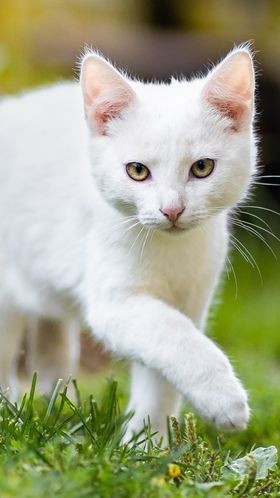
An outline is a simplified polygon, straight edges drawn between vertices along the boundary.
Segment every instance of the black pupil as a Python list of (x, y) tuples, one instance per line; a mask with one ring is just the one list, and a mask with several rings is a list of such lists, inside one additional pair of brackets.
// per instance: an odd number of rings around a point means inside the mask
[(203, 160), (199, 160), (197, 164), (198, 167), (202, 172), (205, 168), (205, 161)]
[(138, 174), (140, 175), (143, 171), (143, 166), (139, 163), (137, 163), (135, 168), (137, 173)]

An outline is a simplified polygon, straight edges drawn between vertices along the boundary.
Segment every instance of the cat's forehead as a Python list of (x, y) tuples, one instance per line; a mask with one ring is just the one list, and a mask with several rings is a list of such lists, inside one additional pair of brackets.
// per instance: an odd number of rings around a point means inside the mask
[(201, 100), (201, 91), (203, 87), (203, 80), (197, 79), (190, 81), (185, 80), (179, 81), (173, 78), (169, 83), (148, 83), (134, 82), (133, 87), (136, 93), (139, 106), (138, 111), (149, 115), (155, 113), (162, 118), (171, 114), (175, 114), (178, 116), (196, 112)]
[(201, 157), (205, 154), (213, 156), (217, 155), (217, 141), (213, 134), (213, 130), (208, 121), (202, 101), (201, 91), (204, 83), (200, 80), (195, 80), (190, 82), (173, 80), (170, 84), (149, 84), (137, 83), (134, 88), (137, 95), (137, 104), (130, 117), (124, 125), (125, 129), (121, 132), (120, 141), (125, 134), (126, 139), (123, 149), (126, 153), (128, 159), (137, 157), (156, 162), (160, 159), (168, 162), (179, 161), (187, 156), (191, 158)]

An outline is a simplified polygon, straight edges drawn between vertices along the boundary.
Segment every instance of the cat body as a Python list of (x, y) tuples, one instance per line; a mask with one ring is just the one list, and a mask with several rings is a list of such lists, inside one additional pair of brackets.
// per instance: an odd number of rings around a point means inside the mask
[[(66, 324), (58, 333), (60, 340), (47, 349), (35, 348), (39, 359), (31, 364), (40, 371), (42, 387), (47, 389), (58, 376), (70, 374), (77, 362), (77, 335), (80, 326), (86, 324), (108, 349), (133, 361), (130, 408), (135, 411), (126, 437), (143, 427), (143, 420), (150, 416), (154, 428), (164, 434), (166, 414), (177, 414), (182, 393), (202, 416), (222, 429), (245, 428), (249, 414), (246, 394), (223, 352), (203, 334), (208, 310), (227, 256), (229, 234), (228, 219), (230, 211), (247, 193), (255, 167), (256, 150), (252, 127), (253, 72), (249, 51), (241, 48), (231, 54), (206, 77), (187, 82), (174, 80), (169, 84), (145, 84), (131, 80), (119, 73), (98, 54), (88, 54), (84, 60), (80, 84), (61, 84), (3, 100), (0, 105), (0, 345), (0, 384), (16, 393), (15, 375), (12, 366), (21, 334), (25, 326), (33, 330), (33, 348), (37, 341), (37, 320), (42, 317)], [(214, 167), (205, 177), (195, 176), (192, 165), (202, 158), (213, 158), (199, 163), (199, 168)]]

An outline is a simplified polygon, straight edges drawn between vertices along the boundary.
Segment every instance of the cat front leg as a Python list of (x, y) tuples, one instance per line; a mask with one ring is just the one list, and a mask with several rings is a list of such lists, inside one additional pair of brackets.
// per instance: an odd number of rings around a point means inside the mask
[(125, 296), (121, 296), (117, 299), (99, 300), (95, 301), (94, 310), (88, 314), (89, 322), (95, 334), (111, 351), (128, 358), (135, 360), (160, 373), (190, 402), (195, 410), (208, 421), (223, 430), (236, 430), (245, 428), (249, 417), (249, 410), (247, 402), (247, 394), (235, 374), (225, 354), (207, 337), (200, 332), (189, 318), (164, 302), (147, 294), (132, 294)]
[(181, 402), (181, 396), (175, 388), (158, 372), (136, 362), (132, 363), (131, 376), (130, 397), (127, 409), (128, 412), (134, 412), (134, 415), (129, 422), (124, 440), (128, 442), (134, 434), (139, 433), (150, 420), (152, 432), (157, 432), (155, 439), (159, 441), (162, 435), (164, 444), (167, 444), (166, 434), (167, 422), (167, 416), (170, 415), (178, 416)]

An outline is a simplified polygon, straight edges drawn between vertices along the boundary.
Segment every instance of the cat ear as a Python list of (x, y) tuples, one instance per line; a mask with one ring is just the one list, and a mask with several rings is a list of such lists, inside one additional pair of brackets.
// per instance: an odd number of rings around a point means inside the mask
[(85, 114), (91, 128), (95, 129), (100, 135), (107, 135), (107, 122), (120, 116), (125, 109), (129, 106), (135, 97), (135, 93), (129, 84), (121, 74), (109, 63), (99, 55), (90, 53), (85, 56), (81, 68), (81, 83), (84, 101)]
[(207, 78), (207, 82), (204, 91), (204, 97), (209, 105), (217, 110), (232, 121), (231, 130), (238, 131), (249, 125), (252, 119), (254, 104), (254, 92), (255, 84), (253, 63), (249, 51), (245, 49), (237, 49), (226, 57), (210, 74)]

